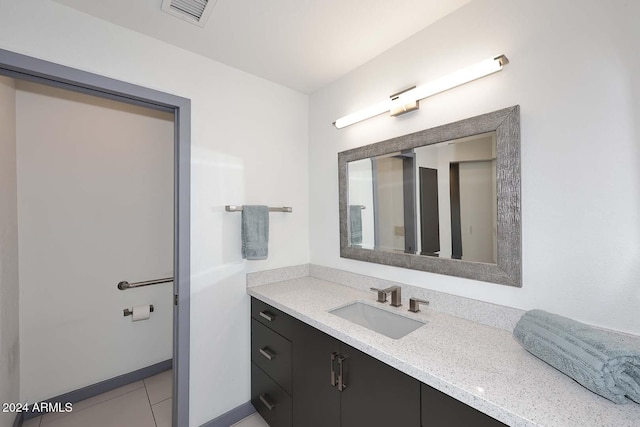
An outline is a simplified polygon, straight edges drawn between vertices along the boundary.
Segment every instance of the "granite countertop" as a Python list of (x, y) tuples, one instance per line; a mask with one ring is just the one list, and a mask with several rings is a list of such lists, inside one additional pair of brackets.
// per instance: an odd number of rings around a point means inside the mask
[[(525, 351), (515, 340), (509, 332), (425, 308), (418, 314), (407, 312), (409, 295), (403, 295), (403, 306), (398, 308), (376, 302), (375, 294), (312, 277), (311, 276), (248, 288), (248, 294), (306, 323), (489, 415), (510, 426), (580, 427), (591, 426), (640, 427), (640, 404), (618, 405), (590, 392), (571, 379)], [(355, 301), (359, 301), (428, 323), (400, 339), (392, 339), (327, 312)]]

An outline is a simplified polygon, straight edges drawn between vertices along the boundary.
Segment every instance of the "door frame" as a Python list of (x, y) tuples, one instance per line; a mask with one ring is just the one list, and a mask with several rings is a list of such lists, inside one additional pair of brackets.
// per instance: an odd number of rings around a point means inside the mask
[(174, 282), (173, 343), (173, 402), (172, 423), (174, 427), (189, 425), (189, 376), (190, 306), (190, 176), (191, 126), (191, 100), (185, 98), (53, 63), (5, 50), (0, 49), (0, 75), (25, 80), (149, 108), (174, 113)]

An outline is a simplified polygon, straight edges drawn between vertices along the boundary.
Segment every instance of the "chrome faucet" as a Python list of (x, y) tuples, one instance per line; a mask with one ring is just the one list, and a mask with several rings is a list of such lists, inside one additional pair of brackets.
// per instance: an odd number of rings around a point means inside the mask
[(428, 305), (429, 301), (416, 298), (410, 298), (409, 302), (410, 302), (409, 312), (417, 313), (420, 311), (419, 306), (421, 304)]
[(373, 291), (377, 291), (378, 295), (377, 301), (383, 303), (387, 303), (387, 297), (390, 292), (391, 296), (391, 306), (396, 307), (400, 307), (402, 302), (401, 293), (401, 286), (392, 286), (386, 289), (370, 288)]

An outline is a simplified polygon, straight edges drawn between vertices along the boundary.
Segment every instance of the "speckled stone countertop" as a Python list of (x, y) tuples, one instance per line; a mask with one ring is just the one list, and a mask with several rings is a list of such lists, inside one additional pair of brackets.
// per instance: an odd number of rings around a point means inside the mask
[[(377, 303), (375, 294), (312, 277), (304, 277), (247, 288), (249, 294), (298, 319), (489, 415), (510, 426), (580, 427), (595, 426), (640, 427), (640, 404), (617, 405), (590, 392), (566, 376), (525, 351), (515, 340), (509, 332), (425, 308), (418, 314), (407, 312), (409, 296), (403, 295), (403, 307), (394, 308), (387, 304)], [(400, 339), (392, 339), (327, 312), (355, 301), (359, 301), (428, 323)]]

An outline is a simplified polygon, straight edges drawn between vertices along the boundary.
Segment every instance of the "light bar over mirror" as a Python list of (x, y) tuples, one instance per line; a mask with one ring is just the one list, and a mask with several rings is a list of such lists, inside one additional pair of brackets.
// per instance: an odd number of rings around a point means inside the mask
[(426, 98), (502, 70), (509, 61), (505, 55), (500, 55), (482, 61), (417, 87), (413, 87), (390, 96), (390, 98), (366, 108), (337, 119), (333, 124), (336, 128), (340, 129), (353, 124), (390, 111), (392, 116), (396, 116), (419, 109), (419, 100)]

